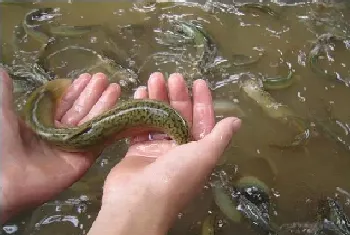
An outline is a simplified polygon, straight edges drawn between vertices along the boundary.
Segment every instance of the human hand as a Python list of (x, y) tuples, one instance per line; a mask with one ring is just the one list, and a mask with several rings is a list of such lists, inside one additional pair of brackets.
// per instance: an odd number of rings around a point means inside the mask
[[(0, 206), (1, 223), (23, 210), (40, 204), (50, 199), (71, 185), (76, 181), (85, 173), (95, 160), (98, 154), (88, 153), (70, 153), (59, 150), (47, 144), (43, 141), (37, 138), (35, 134), (27, 128), (23, 122), (19, 119), (13, 109), (12, 84), (12, 80), (5, 71), (0, 69), (0, 74), (2, 90), (1, 95), (1, 131), (2, 135), (1, 142), (1, 183)], [(75, 126), (81, 124), (115, 105), (116, 102), (120, 95), (120, 88), (118, 84), (109, 84), (107, 77), (103, 74), (99, 73), (92, 76), (89, 74), (83, 74), (71, 84), (57, 109), (55, 121), (57, 126)]]
[(167, 102), (181, 113), (187, 120), (191, 128), (194, 141), (184, 145), (176, 146), (173, 140), (166, 140), (160, 135), (155, 135), (158, 140), (148, 140), (148, 135), (143, 135), (132, 139), (130, 147), (124, 159), (111, 170), (105, 182), (101, 210), (89, 233), (90, 235), (99, 234), (124, 234), (150, 234), (154, 235), (165, 234), (174, 221), (177, 215), (202, 188), (207, 177), (211, 172), (231, 139), (232, 135), (239, 129), (241, 122), (236, 118), (226, 118), (215, 125), (212, 97), (204, 80), (198, 80), (194, 82), (192, 91), (193, 101), (191, 99), (183, 77), (178, 74), (170, 75), (168, 82), (168, 89), (161, 73), (153, 73), (148, 82), (148, 91), (144, 88), (139, 88), (135, 93), (135, 98), (142, 99), (150, 98)]

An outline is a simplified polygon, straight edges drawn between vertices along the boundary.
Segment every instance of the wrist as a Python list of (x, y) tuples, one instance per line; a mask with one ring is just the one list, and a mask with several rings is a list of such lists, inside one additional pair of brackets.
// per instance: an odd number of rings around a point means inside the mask
[(153, 235), (163, 235), (167, 233), (167, 231), (163, 224), (161, 225), (158, 223), (152, 223), (152, 219), (153, 221), (155, 217), (152, 212), (147, 216), (139, 214), (134, 214), (132, 209), (127, 211), (123, 210), (119, 210), (116, 206), (112, 206), (108, 207), (102, 206), (100, 211), (88, 234), (89, 235), (95, 235), (99, 234), (110, 235), (142, 235), (146, 234)]
[(4, 194), (4, 190), (1, 184), (0, 201), (0, 223), (3, 224), (9, 219), (10, 215), (10, 214), (7, 207), (7, 201)]
[(1, 172), (3, 172), (1, 176), (0, 196), (0, 220), (1, 224), (3, 224), (9, 219), (16, 214), (16, 207), (12, 206), (10, 201), (8, 200), (12, 198), (14, 198), (10, 195), (11, 189), (7, 186), (9, 186), (8, 181), (6, 177), (3, 173), (5, 172), (3, 171)]
[(21, 174), (18, 173), (21, 171), (14, 167), (7, 165), (2, 164), (1, 168), (0, 183), (0, 220), (1, 224), (5, 223), (13, 217), (17, 215), (21, 212), (30, 208), (31, 206), (30, 201), (33, 200), (31, 197), (28, 197), (25, 190), (23, 190), (26, 184), (23, 180), (25, 177)]
[(166, 199), (169, 197), (157, 195), (154, 191), (147, 187), (145, 182), (130, 181), (125, 185), (129, 186), (118, 187), (105, 185), (101, 209), (97, 217), (90, 230), (88, 235), (102, 234), (107, 235), (142, 235), (146, 234), (155, 235), (162, 235), (167, 234), (168, 230), (172, 223), (176, 218), (177, 213), (172, 209), (175, 206), (168, 204), (172, 202)]

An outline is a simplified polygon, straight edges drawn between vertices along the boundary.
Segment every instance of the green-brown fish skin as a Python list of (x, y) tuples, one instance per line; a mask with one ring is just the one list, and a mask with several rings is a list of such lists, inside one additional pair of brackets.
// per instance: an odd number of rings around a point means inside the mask
[(280, 16), (278, 13), (273, 10), (272, 9), (272, 8), (267, 5), (260, 3), (246, 3), (241, 6), (240, 9), (244, 10), (255, 9), (267, 14), (268, 14), (277, 18), (281, 17)]
[(50, 37), (46, 31), (43, 27), (41, 22), (44, 21), (48, 21), (58, 15), (57, 10), (58, 9), (52, 8), (42, 8), (38, 9), (34, 9), (27, 13), (26, 14), (23, 21), (22, 26), (27, 34), (31, 36), (38, 41), (44, 44), (48, 42), (50, 38)]
[(204, 73), (208, 72), (208, 65), (212, 63), (215, 59), (216, 54), (217, 50), (216, 46), (212, 38), (204, 30), (192, 23), (183, 21), (175, 21), (173, 23), (175, 27), (175, 32), (184, 34), (188, 37), (193, 39), (194, 44), (195, 44), (197, 49), (197, 53), (196, 57), (198, 60), (198, 68)]
[(275, 90), (284, 89), (290, 87), (293, 83), (294, 80), (292, 79), (293, 77), (293, 72), (291, 69), (286, 77), (282, 77), (270, 78), (262, 81), (264, 90)]
[(49, 30), (51, 34), (51, 35), (55, 36), (68, 37), (77, 37), (91, 32), (95, 29), (99, 28), (101, 26), (99, 25), (94, 25), (82, 26), (62, 25), (59, 25), (55, 26), (51, 26)]
[(56, 105), (66, 88), (71, 84), (71, 80), (65, 79), (57, 79), (48, 82), (33, 92), (28, 100), (24, 109), (24, 117), (27, 124), (40, 138), (64, 150), (71, 152), (84, 152), (104, 147), (106, 141), (111, 139), (116, 140), (128, 137), (128, 131), (139, 131), (142, 129), (163, 131), (179, 145), (188, 143), (190, 139), (189, 127), (185, 119), (175, 110), (163, 102), (152, 100), (134, 100), (122, 102), (110, 110), (105, 112), (80, 126), (63, 128), (57, 128), (54, 124), (54, 114)]

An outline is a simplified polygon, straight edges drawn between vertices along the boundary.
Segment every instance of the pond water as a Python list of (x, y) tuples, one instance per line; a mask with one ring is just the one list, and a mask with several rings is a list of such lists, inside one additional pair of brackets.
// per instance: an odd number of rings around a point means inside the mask
[[(217, 121), (228, 115), (238, 115), (243, 121), (242, 127), (233, 139), (203, 191), (186, 210), (181, 213), (169, 234), (202, 234), (202, 225), (209, 213), (217, 215), (213, 225), (216, 234), (266, 234), (261, 230), (254, 229), (246, 222), (237, 223), (229, 219), (216, 203), (210, 182), (218, 178), (227, 178), (228, 184), (243, 176), (255, 176), (270, 188), (270, 220), (279, 226), (285, 225), (287, 234), (307, 234), (308, 230), (296, 229), (317, 220), (317, 206), (322, 198), (329, 197), (336, 199), (343, 208), (345, 214), (350, 215), (350, 75), (350, 6), (340, 0), (327, 4), (281, 1), (281, 4), (270, 3), (268, 8), (243, 7), (239, 4), (208, 1), (204, 3), (154, 3), (108, 2), (49, 2), (0, 4), (1, 18), (1, 63), (10, 67), (16, 75), (16, 107), (20, 109), (28, 91), (55, 77), (75, 77), (86, 70), (108, 72), (112, 81), (121, 82), (124, 100), (130, 98), (136, 87), (145, 85), (149, 74), (154, 71), (183, 73), (188, 82), (201, 77), (208, 81), (215, 100)], [(87, 234), (99, 210), (103, 182), (110, 169), (122, 158), (126, 151), (127, 143), (123, 140), (105, 150), (87, 174), (78, 182), (54, 199), (2, 226), (1, 234)], [(99, 26), (76, 37), (58, 37), (55, 42), (44, 48), (37, 35), (29, 34), (21, 26), (26, 14), (35, 9), (45, 7), (55, 8), (56, 15), (49, 23), (47, 19), (38, 23), (45, 25), (44, 29), (50, 29), (51, 25), (62, 25)], [(172, 34), (174, 28), (172, 22), (190, 21), (201, 35), (207, 35), (211, 43), (208, 47), (194, 46), (191, 35)], [(254, 81), (258, 84), (272, 84), (263, 96), (252, 96), (244, 86), (246, 80)], [(301, 143), (294, 147), (278, 147), (274, 145), (288, 145), (300, 131), (300, 126), (308, 134), (306, 143)], [(103, 63), (97, 54), (104, 55), (123, 66), (124, 72), (116, 74), (112, 65)], [(303, 120), (300, 125), (285, 119), (291, 111), (295, 120)], [(349, 229), (335, 234), (350, 234)], [(287, 108), (272, 108), (282, 104)], [(327, 32), (334, 37), (325, 38)], [(292, 78), (286, 78), (291, 71)]]

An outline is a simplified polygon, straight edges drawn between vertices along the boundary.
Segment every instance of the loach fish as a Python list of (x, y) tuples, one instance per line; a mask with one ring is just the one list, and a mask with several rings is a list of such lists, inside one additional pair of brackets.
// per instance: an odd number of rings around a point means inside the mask
[[(214, 181), (212, 184), (212, 188), (215, 202), (221, 211), (227, 218), (236, 223), (243, 222), (250, 224), (254, 230), (255, 230), (260, 234), (279, 234), (279, 229), (277, 225), (270, 220), (269, 212), (270, 210), (270, 198), (271, 190), (267, 185), (256, 177), (252, 176), (244, 176), (234, 183), (233, 187), (226, 185), (226, 182)], [(211, 228), (207, 225), (208, 228)]]
[(270, 7), (264, 4), (260, 3), (245, 3), (239, 7), (239, 10), (246, 12), (250, 10), (256, 10), (261, 12), (272, 16), (278, 19), (279, 17), (280, 19), (280, 14), (275, 11)]
[(348, 80), (341, 78), (341, 77), (338, 73), (332, 72), (330, 73), (326, 71), (318, 66), (319, 57), (322, 55), (327, 55), (328, 58), (329, 56), (330, 51), (331, 53), (332, 44), (341, 43), (339, 42), (343, 42), (347, 39), (345, 37), (334, 35), (330, 33), (320, 35), (317, 39), (315, 43), (314, 41), (311, 51), (309, 52), (308, 59), (308, 64), (312, 71), (322, 76), (327, 78), (332, 81), (335, 81), (344, 83), (347, 87), (350, 86), (350, 84)]
[(249, 56), (242, 54), (233, 54), (232, 56), (233, 64), (231, 64), (235, 67), (240, 67), (247, 66), (255, 64), (257, 64), (260, 60), (264, 54), (265, 53), (261, 53), (257, 58), (251, 58), (251, 56)]
[(91, 33), (92, 31), (101, 27), (100, 25), (91, 25), (83, 26), (63, 25), (58, 25), (56, 26), (51, 26), (50, 28), (50, 32), (53, 36), (72, 37), (78, 37), (85, 34)]
[(56, 37), (78, 37), (92, 32), (92, 31), (100, 29), (103, 25), (89, 25), (83, 26), (65, 25), (61, 25), (53, 24), (54, 18), (61, 15), (58, 8), (41, 8), (37, 9), (34, 9), (28, 12), (25, 16), (21, 26), (27, 34), (34, 38), (35, 40), (45, 44), (52, 40)]
[(34, 9), (27, 13), (24, 18), (22, 25), (26, 33), (31, 36), (38, 41), (44, 44), (48, 42), (50, 38), (50, 37), (46, 31), (47, 30), (43, 28), (42, 22), (47, 22), (51, 20), (55, 17), (59, 15), (58, 10), (55, 8), (42, 8), (38, 9)]
[(347, 235), (350, 235), (350, 221), (343, 208), (338, 200), (330, 197), (320, 199), (318, 203), (316, 216), (317, 220), (314, 222), (298, 222), (283, 224), (279, 227), (283, 230), (288, 231), (289, 234), (294, 233), (292, 234), (301, 233), (313, 235), (322, 234)]
[(289, 74), (285, 77), (283, 77), (269, 78), (262, 81), (264, 90), (275, 90), (284, 89), (290, 87), (293, 83), (293, 78), (292, 80), (293, 75), (293, 71), (291, 70), (287, 73)]
[(133, 100), (121, 102), (116, 106), (80, 126), (63, 128), (58, 128), (54, 126), (54, 112), (57, 103), (66, 89), (71, 83), (71, 79), (58, 79), (48, 82), (34, 91), (27, 101), (23, 110), (24, 119), (27, 125), (42, 139), (66, 151), (73, 152), (83, 152), (93, 150), (99, 148), (112, 138), (115, 140), (125, 138), (130, 135), (125, 131), (132, 131), (133, 134), (141, 128), (164, 131), (169, 137), (174, 139), (178, 145), (188, 143), (190, 139), (190, 134), (188, 124), (184, 118), (175, 110), (166, 104), (162, 102), (154, 100)]
[[(127, 86), (133, 84), (137, 84), (138, 80), (138, 75), (132, 69), (122, 65), (114, 60), (112, 60), (118, 57), (112, 52), (108, 51), (104, 51), (100, 53), (92, 49), (76, 45), (70, 45), (60, 49), (54, 50), (57, 45), (58, 41), (51, 41), (45, 45), (39, 55), (36, 63), (38, 67), (41, 67), (45, 71), (53, 73), (50, 63), (51, 58), (67, 51), (76, 51), (79, 53), (85, 52), (96, 56), (97, 60), (96, 64), (87, 67), (85, 72), (92, 73), (100, 72), (104, 72), (108, 77), (111, 82), (118, 82), (122, 86)], [(112, 59), (108, 56), (113, 56), (114, 58)]]
[(268, 116), (279, 121), (284, 124), (292, 127), (300, 132), (293, 140), (291, 144), (288, 145), (270, 144), (271, 147), (284, 148), (295, 147), (306, 144), (309, 139), (310, 135), (310, 130), (309, 126), (303, 118), (299, 117), (290, 109), (286, 106), (279, 103), (267, 92), (261, 87), (258, 81), (251, 79), (245, 81), (242, 81), (240, 87), (248, 97), (256, 102)]
[(176, 21), (172, 23), (174, 24), (175, 32), (188, 36), (186, 37), (192, 38), (196, 48), (197, 52), (196, 58), (198, 58), (197, 65), (200, 70), (202, 74), (208, 72), (208, 67), (215, 59), (216, 54), (217, 50), (216, 46), (214, 43), (212, 38), (201, 28), (192, 23), (183, 21)]
[(215, 235), (215, 222), (216, 216), (213, 214), (209, 214), (204, 220), (202, 224), (202, 228), (201, 235)]

